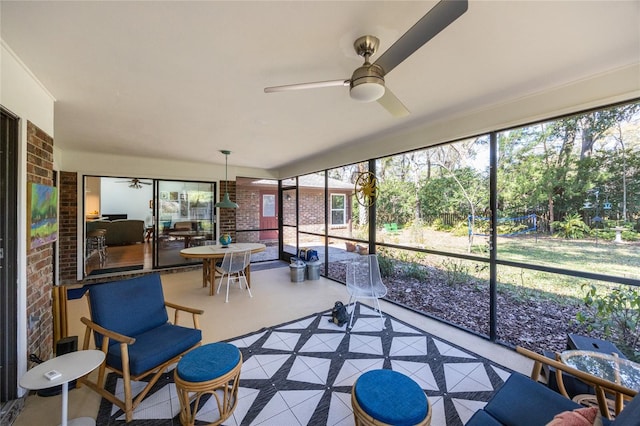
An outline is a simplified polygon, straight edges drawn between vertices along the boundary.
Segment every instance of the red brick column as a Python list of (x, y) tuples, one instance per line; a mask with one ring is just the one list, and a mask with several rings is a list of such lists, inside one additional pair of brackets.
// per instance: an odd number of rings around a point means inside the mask
[[(47, 244), (27, 251), (27, 354), (33, 353), (46, 360), (52, 357), (53, 351), (52, 287), (54, 282), (53, 270), (54, 258), (53, 244)], [(27, 122), (27, 157), (26, 161), (27, 173), (27, 184), (35, 183), (49, 186), (53, 185), (53, 138), (40, 129), (31, 122)]]
[(59, 209), (60, 213), (59, 222), (59, 260), (60, 280), (61, 284), (75, 283), (78, 263), (77, 254), (77, 244), (79, 236), (77, 226), (78, 201), (77, 196), (78, 175), (74, 172), (60, 172), (59, 179)]

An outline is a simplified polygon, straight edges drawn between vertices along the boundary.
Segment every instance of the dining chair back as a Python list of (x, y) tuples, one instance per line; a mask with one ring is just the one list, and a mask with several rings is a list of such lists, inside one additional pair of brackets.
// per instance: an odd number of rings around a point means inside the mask
[(382, 323), (382, 328), (385, 328), (384, 321), (378, 299), (384, 297), (387, 293), (387, 289), (382, 280), (377, 255), (372, 254), (357, 257), (351, 262), (347, 264), (346, 288), (350, 296), (349, 306), (353, 302), (352, 310), (349, 323), (349, 328), (353, 327), (353, 318), (355, 310), (355, 302), (359, 299), (370, 299), (374, 301), (375, 307), (380, 316)]
[(226, 253), (222, 261), (219, 265), (216, 265), (216, 270), (221, 275), (217, 291), (219, 294), (225, 275), (227, 278), (227, 286), (225, 303), (228, 303), (230, 281), (233, 279), (237, 280), (241, 289), (242, 289), (242, 280), (251, 298), (252, 294), (244, 271), (249, 267), (251, 256), (251, 250), (237, 251), (230, 251)]

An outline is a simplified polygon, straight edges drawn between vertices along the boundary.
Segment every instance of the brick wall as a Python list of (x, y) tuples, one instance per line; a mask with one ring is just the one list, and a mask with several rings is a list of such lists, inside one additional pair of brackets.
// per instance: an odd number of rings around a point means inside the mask
[[(52, 286), (54, 281), (53, 270), (54, 253), (53, 244), (47, 244), (27, 251), (27, 319), (37, 319), (33, 327), (29, 326), (27, 330), (27, 354), (33, 353), (46, 360), (52, 357), (53, 350)], [(32, 123), (27, 121), (27, 184), (34, 183), (51, 186), (54, 182), (53, 175), (53, 138), (48, 135)]]
[(256, 229), (260, 228), (260, 191), (258, 188), (245, 186), (236, 188), (236, 201), (240, 207), (236, 213), (236, 225), (237, 229)]
[[(223, 209), (218, 209), (218, 219), (220, 226), (220, 235), (227, 233), (231, 236), (234, 241), (236, 240), (236, 209), (221, 208)], [(220, 199), (222, 199), (225, 191), (228, 191), (230, 200), (236, 202), (236, 185), (235, 181), (220, 181)]]
[(78, 266), (77, 251), (78, 234), (77, 223), (78, 202), (77, 195), (78, 175), (74, 172), (60, 172), (59, 179), (59, 255), (59, 267), (60, 283), (65, 284), (76, 282), (77, 266)]

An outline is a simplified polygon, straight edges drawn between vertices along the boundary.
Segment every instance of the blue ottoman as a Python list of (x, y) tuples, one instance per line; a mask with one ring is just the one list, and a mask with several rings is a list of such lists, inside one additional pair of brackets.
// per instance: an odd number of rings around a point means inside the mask
[[(182, 426), (193, 426), (201, 397), (206, 394), (211, 394), (216, 400), (220, 414), (219, 419), (209, 425), (219, 425), (232, 414), (237, 404), (237, 399), (239, 380), (242, 363), (242, 356), (238, 348), (231, 344), (220, 342), (201, 346), (185, 354), (179, 361), (174, 373), (174, 379), (181, 408), (180, 419)], [(191, 405), (194, 400), (193, 411)], [(192, 398), (188, 397), (191, 392)]]
[(407, 376), (392, 370), (381, 369), (369, 371), (361, 375), (353, 385), (352, 394), (352, 405), (356, 426), (368, 426), (391, 425), (400, 426), (419, 425), (429, 426), (431, 421), (431, 411), (429, 402), (424, 392), (417, 383)]

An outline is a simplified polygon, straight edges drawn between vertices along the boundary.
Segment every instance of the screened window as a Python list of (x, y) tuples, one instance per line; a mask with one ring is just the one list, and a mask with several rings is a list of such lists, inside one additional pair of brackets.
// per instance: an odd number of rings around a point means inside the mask
[(276, 202), (275, 204), (276, 199), (275, 195), (270, 194), (266, 194), (264, 195), (263, 196), (263, 216), (266, 217), (275, 217), (276, 215)]
[(346, 203), (344, 194), (331, 194), (331, 225), (343, 225), (346, 223), (345, 218), (346, 216), (345, 211)]

